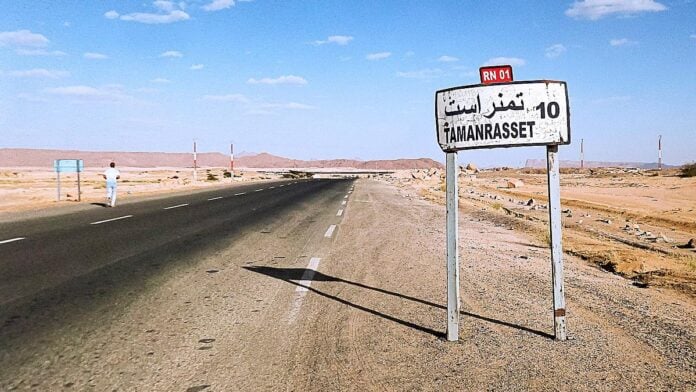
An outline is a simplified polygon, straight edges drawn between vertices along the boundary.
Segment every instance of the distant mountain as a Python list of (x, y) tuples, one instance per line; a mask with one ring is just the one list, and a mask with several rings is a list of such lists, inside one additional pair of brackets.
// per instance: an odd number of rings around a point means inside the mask
[[(653, 169), (658, 169), (658, 163), (632, 162), (614, 162), (592, 161), (584, 161), (584, 167), (587, 168), (613, 167), (628, 168)], [(546, 160), (542, 159), (527, 159), (525, 165), (526, 168), (546, 168)], [(560, 160), (560, 167), (565, 168), (580, 168), (580, 161), (564, 160)], [(663, 163), (662, 168), (678, 168), (678, 165), (668, 165)]]
[[(69, 150), (28, 149), (5, 148), (0, 150), (0, 167), (52, 167), (55, 159), (83, 159), (86, 167), (104, 167), (113, 161), (122, 167), (193, 167), (193, 158), (191, 153), (135, 152), (100, 152)], [(346, 168), (382, 170), (439, 168), (443, 167), (441, 163), (428, 158), (362, 161), (347, 159), (321, 160), (296, 160), (265, 153), (258, 154), (243, 152), (235, 156), (235, 168)], [(197, 163), (199, 167), (229, 167), (229, 155), (218, 153), (197, 153)]]

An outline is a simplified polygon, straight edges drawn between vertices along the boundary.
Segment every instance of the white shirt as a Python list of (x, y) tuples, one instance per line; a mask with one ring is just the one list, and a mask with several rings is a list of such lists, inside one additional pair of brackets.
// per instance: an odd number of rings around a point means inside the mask
[(106, 175), (106, 180), (110, 182), (116, 182), (118, 176), (120, 176), (120, 171), (115, 168), (111, 168), (110, 166), (104, 173), (105, 177)]

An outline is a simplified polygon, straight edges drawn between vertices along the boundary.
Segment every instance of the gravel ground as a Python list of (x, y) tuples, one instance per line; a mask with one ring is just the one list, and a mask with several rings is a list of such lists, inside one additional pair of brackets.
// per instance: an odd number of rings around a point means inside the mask
[[(39, 304), (1, 311), (0, 346), (0, 390), (190, 391), (277, 390), (299, 391), (356, 390), (696, 390), (696, 305), (692, 299), (671, 291), (631, 286), (631, 282), (588, 265), (580, 259), (565, 256), (569, 341), (553, 341), (549, 251), (525, 234), (510, 229), (504, 221), (489, 220), (471, 206), (461, 205), (460, 223), (462, 315), (459, 343), (444, 341), (446, 310), (444, 209), (382, 182), (358, 180), (341, 217), (335, 215), (344, 194), (320, 196), (286, 214), (237, 231), (224, 243), (195, 248), (196, 238), (186, 239), (166, 256), (143, 255), (116, 265), (76, 284), (69, 298), (58, 288)], [(304, 298), (296, 290), (311, 256), (322, 258)], [(323, 236), (328, 224), (339, 225), (332, 239)]]

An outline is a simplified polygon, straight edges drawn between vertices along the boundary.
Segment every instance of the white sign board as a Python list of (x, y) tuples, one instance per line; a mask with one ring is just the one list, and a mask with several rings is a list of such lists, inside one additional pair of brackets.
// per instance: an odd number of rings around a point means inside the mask
[(566, 83), (561, 81), (522, 81), (502, 84), (465, 86), (436, 91), (436, 125), (438, 142), (443, 151), (450, 152), (467, 149), (543, 145), (570, 144), (570, 118)]

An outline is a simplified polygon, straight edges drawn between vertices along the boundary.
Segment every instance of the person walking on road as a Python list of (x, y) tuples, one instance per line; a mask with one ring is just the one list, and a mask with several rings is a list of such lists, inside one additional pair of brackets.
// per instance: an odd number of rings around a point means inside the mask
[(108, 169), (102, 174), (103, 178), (106, 180), (107, 200), (107, 205), (111, 207), (115, 206), (117, 195), (117, 180), (120, 179), (120, 174), (119, 170), (115, 168), (115, 163), (111, 162)]

